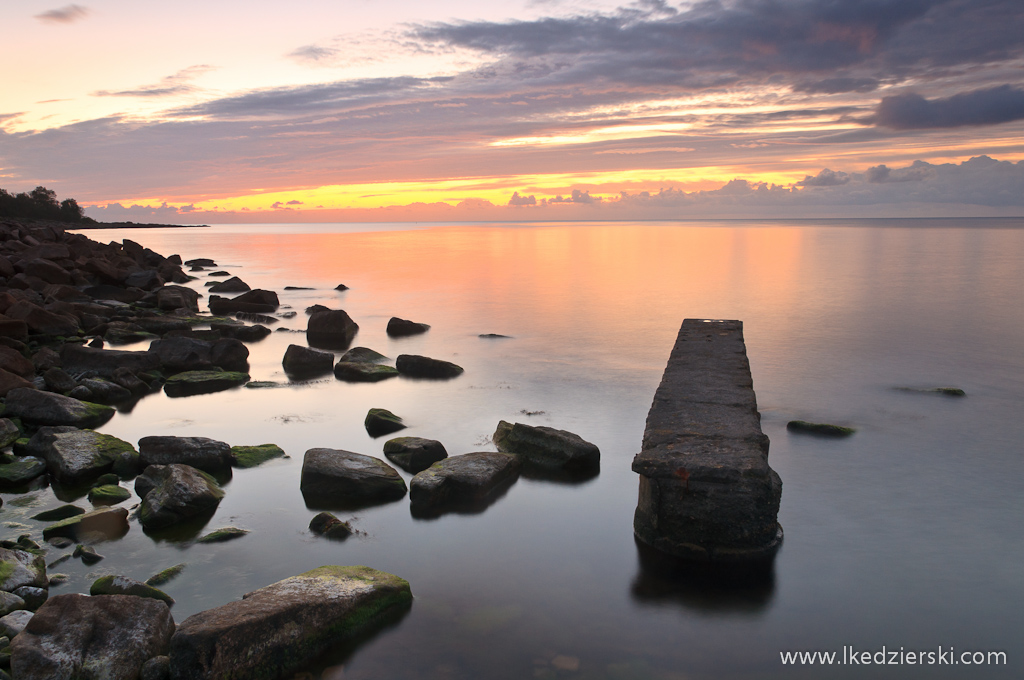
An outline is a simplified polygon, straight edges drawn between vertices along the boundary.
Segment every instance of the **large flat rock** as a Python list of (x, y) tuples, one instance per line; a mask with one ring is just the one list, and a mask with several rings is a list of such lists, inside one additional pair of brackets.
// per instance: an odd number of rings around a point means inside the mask
[(300, 488), (307, 506), (317, 508), (353, 508), (395, 501), (405, 496), (407, 489), (405, 482), (394, 468), (377, 458), (343, 450), (315, 448), (305, 452), (301, 474)]
[(242, 599), (191, 616), (180, 624), (171, 642), (170, 667), (172, 680), (244, 678), (254, 680), (270, 680), (289, 677), (339, 641), (372, 627), (388, 615), (402, 612), (410, 606), (412, 596), (408, 582), (396, 576), (363, 566), (324, 566), (246, 594)]
[(151, 465), (164, 465), (177, 463), (189, 465), (195, 468), (213, 473), (228, 469), (232, 463), (231, 448), (227, 443), (204, 437), (148, 436), (139, 440), (139, 451), (140, 461), (143, 467)]
[(30, 451), (44, 460), (51, 475), (62, 483), (77, 484), (86, 482), (108, 472), (115, 471), (127, 477), (137, 472), (138, 454), (131, 444), (113, 436), (86, 429), (63, 426), (59, 427), (42, 427), (27, 444)]
[(83, 428), (98, 427), (113, 417), (115, 410), (108, 406), (87, 402), (61, 395), (29, 388), (14, 388), (7, 393), (3, 413), (4, 417), (17, 417), (32, 424), (42, 426), (59, 426), (63, 425)]
[(446, 458), (415, 475), (410, 483), (410, 497), (413, 513), (428, 515), (452, 509), (474, 509), (487, 503), (488, 499), (518, 477), (523, 461), (513, 454), (497, 452), (476, 452)]
[(516, 454), (523, 457), (530, 464), (545, 468), (564, 470), (581, 470), (598, 466), (600, 462), (600, 452), (597, 446), (582, 439), (579, 435), (566, 431), (544, 426), (534, 426), (518, 423), (512, 424), (501, 420), (492, 438), (499, 451)]

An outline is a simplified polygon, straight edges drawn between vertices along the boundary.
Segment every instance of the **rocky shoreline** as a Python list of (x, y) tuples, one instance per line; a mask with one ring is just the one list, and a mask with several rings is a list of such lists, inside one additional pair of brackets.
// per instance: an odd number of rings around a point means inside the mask
[[(253, 289), (209, 260), (160, 255), (130, 240), (102, 244), (55, 224), (1, 219), (0, 238), (0, 491), (22, 493), (51, 485), (67, 498), (88, 498), (92, 511), (70, 503), (31, 517), (42, 524), (41, 537), (28, 533), (0, 543), (0, 679), (85, 678), (101, 667), (105, 678), (280, 678), (303, 668), (334, 644), (410, 607), (410, 585), (399, 577), (365, 567), (326, 566), (269, 585), (228, 604), (196, 614), (175, 625), (170, 608), (174, 601), (157, 587), (181, 571), (180, 564), (143, 582), (113, 574), (94, 581), (89, 594), (48, 595), (62, 575), (46, 571), (72, 558), (91, 564), (103, 559), (94, 546), (124, 536), (136, 523), (149, 533), (212, 515), (226, 492), (220, 486), (234, 467), (250, 467), (285, 454), (276, 444), (241, 447), (201, 437), (148, 436), (134, 444), (94, 431), (127, 405), (161, 390), (171, 399), (245, 386), (253, 388), (275, 385), (250, 381), (247, 344), (265, 338), (282, 314), (276, 291)], [(409, 496), (413, 515), (430, 517), (452, 511), (479, 512), (508, 489), (522, 470), (555, 477), (595, 475), (600, 462), (597, 447), (566, 431), (501, 422), (493, 438), (498, 450), (449, 456), (440, 442), (401, 436), (384, 444), (385, 456), (414, 476), (408, 487), (394, 468), (379, 458), (335, 449), (311, 448), (303, 459), (301, 491), (309, 509), (324, 510), (310, 522), (310, 531), (340, 541), (355, 531), (326, 510), (393, 502)], [(317, 305), (307, 309), (306, 345), (290, 345), (281, 363), (288, 377), (301, 380), (333, 373), (339, 381), (370, 382), (399, 377), (416, 380), (451, 380), (464, 373), (455, 363), (416, 355), (400, 355), (391, 367), (383, 355), (366, 348), (349, 349), (359, 326), (343, 311)], [(376, 407), (367, 414), (366, 429), (373, 438), (405, 428), (400, 416)], [(397, 336), (427, 332), (428, 324), (392, 318), (387, 334)], [(223, 527), (196, 539), (197, 543), (234, 540), (247, 530)], [(207, 272), (208, 313), (202, 311), (190, 272)], [(110, 347), (149, 340), (149, 350), (131, 352)], [(130, 500), (129, 483), (142, 502), (130, 508), (118, 506)]]

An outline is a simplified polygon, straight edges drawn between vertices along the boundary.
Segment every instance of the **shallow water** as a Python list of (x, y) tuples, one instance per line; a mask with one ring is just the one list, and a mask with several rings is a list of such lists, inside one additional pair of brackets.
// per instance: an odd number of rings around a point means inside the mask
[[(105, 559), (91, 568), (73, 559), (56, 568), (71, 579), (51, 592), (85, 592), (99, 574), (119, 573), (141, 579), (175, 563), (188, 562), (185, 572), (163, 588), (176, 599), (175, 620), (322, 564), (364, 564), (408, 578), (416, 598), (410, 612), (367, 640), (337, 650), (323, 678), (709, 678), (1020, 677), (1024, 547), (1022, 461), (1024, 220), (848, 221), (438, 225), (270, 225), (87, 231), (97, 241), (130, 238), (165, 254), (210, 258), (254, 287), (274, 289), (297, 316), (273, 326), (302, 331), (308, 304), (344, 308), (361, 326), (354, 345), (452, 360), (466, 368), (464, 376), (442, 382), (395, 379), (375, 384), (347, 384), (330, 378), (274, 389), (244, 389), (178, 399), (152, 394), (100, 429), (134, 443), (145, 435), (207, 436), (234, 444), (278, 443), (291, 458), (236, 472), (223, 502), (204, 530), (231, 524), (253, 530), (249, 537), (207, 546), (145, 535), (136, 522), (124, 539), (96, 546)], [(692, 317), (742, 319), (764, 431), (771, 439), (770, 461), (784, 482), (780, 519), (787, 536), (770, 575), (733, 581), (641, 563), (631, 528), (638, 478), (630, 470), (651, 401), (681, 321)], [(298, 484), (302, 455), (310, 447), (339, 448), (382, 457), (383, 438), (371, 439), (361, 425), (368, 407), (387, 407), (410, 424), (401, 434), (439, 439), (451, 454), (493, 449), (489, 439), (500, 419), (568, 429), (601, 447), (601, 474), (577, 485), (522, 478), (484, 512), (422, 520), (411, 517), (407, 500), (345, 514), (363, 534), (340, 543), (313, 537)], [(1007, 666), (783, 667), (779, 651), (841, 649), (1005, 650)], [(249, 347), (252, 379), (287, 382), (279, 363), (289, 343), (304, 344), (304, 335), (281, 331)], [(6, 493), (0, 515), (4, 537), (42, 528), (24, 516), (59, 503), (47, 489), (21, 499)], [(828, 440), (787, 433), (785, 423), (796, 418), (857, 427), (848, 440)], [(426, 335), (390, 340), (383, 331), (391, 315), (429, 323)], [(966, 399), (895, 389), (949, 385), (966, 389)], [(481, 339), (482, 332), (510, 335), (509, 339)]]

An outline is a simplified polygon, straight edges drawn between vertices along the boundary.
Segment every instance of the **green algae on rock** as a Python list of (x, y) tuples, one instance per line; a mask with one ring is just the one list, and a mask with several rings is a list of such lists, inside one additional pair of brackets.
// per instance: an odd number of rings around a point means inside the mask
[(90, 595), (132, 595), (160, 600), (171, 606), (175, 600), (161, 590), (150, 585), (124, 576), (116, 575), (105, 575), (94, 581), (90, 589)]
[(230, 450), (232, 465), (239, 468), (248, 468), (255, 467), (269, 460), (276, 458), (287, 457), (283, 449), (275, 444), (267, 444), (252, 446), (232, 446)]
[(147, 579), (144, 583), (150, 586), (157, 586), (168, 582), (178, 576), (186, 567), (188, 563), (179, 563), (161, 571)]
[(250, 534), (249, 530), (232, 526), (219, 528), (196, 539), (195, 543), (200, 543), (204, 544), (226, 542)]
[(122, 502), (131, 498), (131, 492), (123, 487), (115, 484), (108, 484), (95, 487), (88, 492), (88, 500), (95, 505), (112, 505)]
[(851, 435), (856, 432), (855, 428), (847, 427), (824, 423), (815, 423), (799, 420), (794, 420), (787, 423), (787, 430), (794, 432), (800, 432), (829, 437), (846, 437)]
[(187, 371), (174, 375), (167, 379), (164, 389), (169, 397), (182, 397), (217, 392), (248, 383), (250, 379), (249, 374), (235, 371), (196, 370), (198, 371)]

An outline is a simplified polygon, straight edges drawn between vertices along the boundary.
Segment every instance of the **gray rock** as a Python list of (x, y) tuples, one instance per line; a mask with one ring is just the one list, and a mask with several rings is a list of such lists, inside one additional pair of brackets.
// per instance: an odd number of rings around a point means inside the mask
[(48, 597), (48, 593), (49, 579), (45, 587), (31, 586), (20, 586), (11, 592), (22, 599), (26, 604), (27, 609), (34, 611), (47, 601)]
[(28, 586), (44, 588), (48, 587), (48, 581), (45, 562), (43, 556), (16, 549), (0, 548), (0, 590), (10, 592), (24, 586)]
[(484, 504), (495, 494), (518, 477), (522, 464), (521, 460), (515, 455), (497, 452), (477, 452), (447, 458), (416, 474), (410, 483), (410, 500), (414, 514), (429, 514), (449, 509), (471, 508)]
[(183, 309), (193, 312), (198, 312), (198, 302), (199, 294), (190, 288), (176, 285), (167, 285), (160, 288), (155, 291), (155, 297), (157, 305), (161, 310), (170, 310)]
[(347, 451), (323, 448), (313, 448), (305, 453), (301, 474), (300, 488), (308, 507), (328, 507), (351, 508), (393, 501), (404, 497), (408, 488), (396, 470), (380, 459)]
[(415, 474), (448, 457), (447, 453), (443, 445), (439, 441), (416, 437), (401, 437), (389, 440), (384, 444), (383, 451), (388, 459), (408, 472)]
[(113, 378), (117, 369), (125, 369), (134, 374), (156, 370), (160, 365), (159, 358), (156, 354), (146, 351), (105, 350), (93, 348), (71, 343), (67, 343), (62, 346), (59, 357), (61, 367), (70, 374), (79, 374), (92, 372), (102, 377)]
[(310, 521), (309, 528), (314, 533), (333, 539), (343, 540), (353, 534), (353, 531), (349, 524), (340, 520), (330, 512), (325, 511), (319, 513)]
[(150, 659), (143, 664), (138, 680), (169, 680), (170, 676), (170, 660), (168, 656), (164, 655), (160, 655)]
[(174, 628), (174, 623), (167, 605), (157, 600), (129, 595), (112, 595), (84, 596), (77, 593), (53, 597), (40, 608), (21, 634), (12, 641), (11, 674), (21, 680), (52, 680), (56, 678), (86, 678), (112, 680), (137, 680), (144, 663), (152, 657), (167, 653)]
[(89, 389), (93, 401), (100, 404), (116, 404), (124, 402), (131, 399), (132, 395), (131, 391), (113, 382), (107, 380), (95, 378), (96, 379), (83, 379), (79, 384)]
[(358, 331), (359, 327), (344, 310), (327, 310), (325, 311), (317, 311), (310, 315), (307, 325), (307, 341), (310, 346), (328, 349), (347, 349)]
[(216, 323), (211, 323), (211, 329), (220, 333), (223, 337), (236, 339), (245, 342), (256, 342), (266, 337), (273, 332), (265, 326), (258, 324), (250, 326), (242, 324)]
[(406, 426), (403, 422), (401, 417), (397, 416), (388, 410), (379, 408), (370, 408), (364, 420), (364, 426), (368, 434), (372, 437), (377, 437), (395, 432), (405, 428)]
[(163, 369), (171, 374), (188, 371), (210, 370), (217, 368), (229, 371), (248, 371), (248, 350), (241, 341), (231, 338), (226, 338), (212, 342), (189, 337), (168, 337), (153, 342), (150, 347), (150, 352), (156, 354)]
[(50, 368), (43, 373), (44, 380), (49, 391), (65, 394), (75, 388), (77, 384), (73, 378), (61, 368), (56, 366)]
[(47, 463), (41, 459), (33, 457), (21, 457), (10, 463), (0, 463), (0, 488), (8, 488), (23, 485), (45, 473), (47, 469)]
[(208, 370), (210, 371), (188, 371), (170, 376), (163, 387), (167, 396), (174, 398), (219, 392), (246, 384), (250, 378), (249, 373), (228, 371)]
[(339, 361), (334, 368), (334, 374), (337, 379), (349, 382), (377, 382), (390, 378), (397, 377), (399, 374), (396, 368), (387, 365), (360, 361)]
[(118, 508), (105, 507), (84, 514), (76, 515), (47, 526), (43, 530), (43, 539), (48, 540), (55, 538), (66, 538), (75, 541), (98, 540), (110, 540), (124, 535), (129, 530), (128, 519), (128, 510), (122, 507)]
[(33, 612), (26, 610), (19, 610), (0, 617), (0, 634), (12, 639), (21, 633), (33, 616)]
[(385, 355), (368, 348), (362, 347), (355, 347), (345, 352), (340, 358), (339, 362), (352, 362), (375, 363), (388, 359)]
[(330, 373), (334, 363), (334, 357), (332, 353), (292, 344), (288, 346), (282, 362), (283, 367), (287, 375), (302, 378), (308, 378)]
[(12, 443), (23, 436), (17, 425), (8, 418), (0, 418), (0, 448), (4, 448), (13, 444)]
[(209, 301), (209, 308), (211, 313), (217, 315), (226, 315), (235, 314), (240, 312), (261, 314), (270, 313), (276, 311), (280, 304), (276, 292), (259, 289), (253, 289), (232, 299), (226, 298), (216, 295), (211, 295)]
[(72, 484), (82, 483), (114, 470), (132, 474), (138, 469), (138, 454), (131, 444), (110, 435), (65, 426), (61, 427), (42, 427), (27, 444), (30, 451), (44, 459), (50, 474), (63, 483)]
[(230, 468), (232, 463), (231, 448), (227, 443), (203, 437), (150, 436), (139, 439), (139, 451), (140, 461), (143, 468), (152, 465), (165, 465), (177, 463), (185, 464), (209, 472), (218, 472)]
[(14, 611), (26, 609), (26, 605), (23, 599), (12, 593), (5, 591), (0, 591), (0, 616), (4, 616)]
[(171, 641), (171, 678), (285, 678), (346, 638), (380, 625), (391, 615), (400, 614), (409, 608), (412, 599), (409, 583), (396, 576), (365, 567), (324, 566), (244, 595), (243, 599), (195, 614), (181, 623)]
[(463, 368), (451, 362), (418, 355), (403, 354), (398, 356), (396, 360), (396, 369), (403, 375), (417, 378), (440, 379), (448, 379), (456, 377), (464, 372)]
[(516, 454), (523, 457), (526, 462), (540, 467), (561, 470), (581, 470), (599, 466), (600, 454), (598, 447), (573, 433), (544, 426), (537, 427), (518, 423), (513, 424), (501, 420), (492, 438), (499, 451)]
[(107, 422), (116, 412), (110, 407), (83, 401), (57, 394), (26, 388), (16, 388), (7, 393), (4, 413), (5, 417), (17, 417), (27, 422), (40, 426), (56, 426), (95, 427)]
[(426, 324), (403, 319), (396, 317), (391, 317), (387, 325), (386, 330), (387, 335), (391, 337), (402, 337), (425, 333), (431, 327)]
[[(223, 497), (224, 492), (209, 475), (184, 464), (150, 465), (136, 481), (136, 492), (144, 497), (139, 512), (140, 521), (145, 529), (161, 529), (186, 519), (215, 509)], [(149, 486), (144, 495), (141, 491), (145, 486)]]

